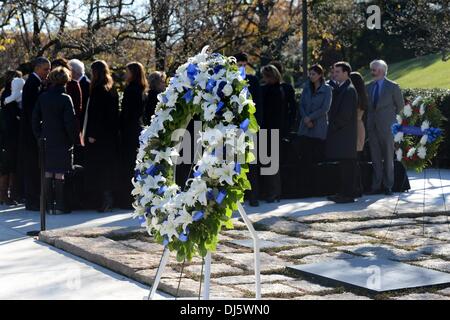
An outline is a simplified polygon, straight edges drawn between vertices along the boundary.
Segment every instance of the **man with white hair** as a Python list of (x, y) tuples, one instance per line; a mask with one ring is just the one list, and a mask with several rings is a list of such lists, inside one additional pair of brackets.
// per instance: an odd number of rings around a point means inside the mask
[(375, 60), (370, 63), (370, 68), (373, 80), (367, 87), (369, 99), (367, 121), (367, 129), (370, 149), (373, 166), (373, 174), (372, 189), (369, 194), (378, 194), (383, 192), (387, 195), (392, 195), (392, 190), (394, 183), (394, 142), (391, 129), (392, 125), (396, 122), (396, 114), (400, 113), (404, 106), (404, 101), (402, 92), (398, 84), (388, 79), (387, 78), (388, 65), (382, 60)]
[(90, 81), (85, 74), (85, 67), (84, 63), (77, 59), (73, 59), (69, 61), (69, 65), (71, 68), (72, 74), (72, 78), (77, 81), (78, 81), (81, 89), (82, 95), (82, 111), (80, 120), (83, 124), (84, 116), (90, 92)]

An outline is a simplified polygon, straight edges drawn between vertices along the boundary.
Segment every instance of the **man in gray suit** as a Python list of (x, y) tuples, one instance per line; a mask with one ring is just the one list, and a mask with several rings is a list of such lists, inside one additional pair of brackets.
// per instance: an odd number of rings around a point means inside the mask
[(394, 183), (394, 142), (391, 127), (396, 121), (396, 114), (400, 113), (404, 106), (404, 101), (401, 89), (398, 84), (386, 78), (388, 69), (387, 63), (382, 60), (376, 60), (370, 63), (371, 72), (373, 80), (367, 87), (369, 98), (367, 121), (367, 129), (373, 167), (373, 176), (372, 189), (369, 194), (378, 194), (383, 192), (387, 195), (392, 195), (392, 190)]

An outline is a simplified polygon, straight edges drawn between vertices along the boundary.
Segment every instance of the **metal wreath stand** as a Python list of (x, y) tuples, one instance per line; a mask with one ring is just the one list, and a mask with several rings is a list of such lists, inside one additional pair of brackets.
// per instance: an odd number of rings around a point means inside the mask
[[(249, 231), (253, 240), (254, 252), (254, 261), (255, 283), (255, 297), (257, 300), (261, 299), (261, 284), (260, 261), (260, 243), (259, 238), (253, 226), (253, 225), (241, 203), (237, 202), (238, 211)], [(153, 300), (170, 256), (170, 251), (166, 246), (163, 251), (161, 258), (151, 289), (148, 300)], [(202, 300), (210, 300), (211, 274), (211, 266), (212, 260), (210, 251), (208, 251), (203, 263), (202, 267), (205, 271), (202, 295)], [(186, 129), (192, 117), (188, 119), (184, 128)], [(179, 152), (181, 148), (181, 143), (177, 145), (177, 151)], [(176, 164), (174, 164), (174, 178), (176, 175)], [(180, 135), (180, 140), (184, 137)]]

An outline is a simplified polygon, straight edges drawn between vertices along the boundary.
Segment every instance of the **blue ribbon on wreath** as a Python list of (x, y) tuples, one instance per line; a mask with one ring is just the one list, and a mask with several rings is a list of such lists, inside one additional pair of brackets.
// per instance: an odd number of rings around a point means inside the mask
[(420, 127), (410, 126), (404, 126), (400, 124), (397, 123), (393, 124), (391, 129), (394, 136), (395, 135), (399, 132), (402, 132), (407, 135), (421, 136), (425, 135), (429, 136), (428, 137), (427, 143), (432, 143), (442, 135), (442, 130), (438, 128), (432, 127), (429, 128), (423, 131)]
[(438, 128), (432, 127), (431, 127), (427, 129), (423, 132), (428, 136), (428, 143), (432, 143), (438, 139), (442, 134), (442, 130)]

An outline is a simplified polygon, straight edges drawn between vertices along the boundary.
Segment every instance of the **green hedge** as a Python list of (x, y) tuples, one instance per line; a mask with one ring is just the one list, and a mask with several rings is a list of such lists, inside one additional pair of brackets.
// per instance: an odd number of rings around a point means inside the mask
[(444, 139), (439, 149), (438, 154), (436, 158), (439, 161), (435, 161), (434, 166), (446, 167), (450, 167), (450, 124), (448, 120), (450, 117), (450, 90), (442, 89), (404, 89), (403, 92), (406, 99), (412, 100), (419, 96), (425, 97), (426, 96), (430, 96), (434, 99), (444, 118), (442, 128), (444, 131)]

